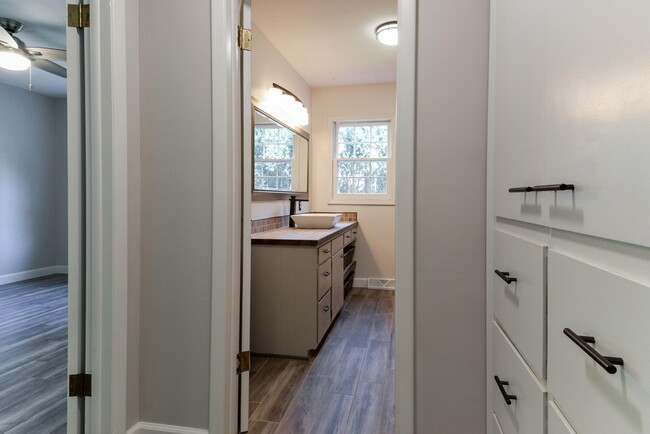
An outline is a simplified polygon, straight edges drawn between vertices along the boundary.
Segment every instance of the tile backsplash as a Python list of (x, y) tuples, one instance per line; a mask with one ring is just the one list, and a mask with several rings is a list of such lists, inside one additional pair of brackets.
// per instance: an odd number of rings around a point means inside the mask
[[(290, 226), (289, 225), (289, 215), (282, 216), (260, 219), (251, 221), (251, 233), (254, 234)], [(321, 212), (326, 214), (337, 213), (342, 214), (340, 221), (348, 222), (357, 221), (357, 212)]]

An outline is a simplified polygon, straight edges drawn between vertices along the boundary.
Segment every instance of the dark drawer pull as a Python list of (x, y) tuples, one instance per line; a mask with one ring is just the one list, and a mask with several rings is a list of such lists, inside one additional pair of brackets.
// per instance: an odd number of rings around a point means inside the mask
[(533, 188), (529, 186), (525, 186), (527, 187), (520, 187), (510, 188), (507, 190), (511, 193), (528, 192), (532, 192), (533, 190)]
[(325, 272), (324, 271), (323, 276), (327, 277), (330, 276), (331, 273), (329, 272)]
[(573, 184), (567, 184), (564, 183), (560, 184), (540, 185), (534, 186), (532, 187), (533, 191), (537, 192), (550, 191), (559, 191), (574, 190), (575, 188)]
[(617, 371), (616, 365), (624, 366), (624, 362), (622, 358), (616, 357), (603, 356), (590, 345), (595, 343), (595, 338), (590, 336), (582, 336), (578, 335), (569, 328), (565, 328), (563, 332), (568, 337), (581, 349), (610, 374), (615, 374)]
[(331, 249), (327, 248), (329, 249), (325, 249), (324, 248), (323, 253), (330, 253), (331, 251)]
[(517, 282), (517, 278), (513, 277), (509, 277), (509, 272), (502, 272), (496, 269), (493, 271), (503, 280), (508, 284), (512, 283), (513, 282)]
[(511, 395), (507, 393), (504, 387), (505, 384), (505, 386), (509, 385), (509, 382), (507, 381), (500, 380), (498, 376), (495, 375), (494, 378), (505, 401), (507, 405), (511, 405), (512, 404), (512, 400), (517, 400), (517, 396), (515, 395)]

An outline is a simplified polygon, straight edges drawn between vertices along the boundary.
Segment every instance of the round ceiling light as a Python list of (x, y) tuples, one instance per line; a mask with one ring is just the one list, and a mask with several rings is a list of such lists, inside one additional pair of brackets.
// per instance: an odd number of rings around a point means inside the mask
[(393, 45), (393, 46), (398, 44), (398, 30), (397, 21), (392, 21), (381, 24), (375, 29), (377, 40), (383, 44), (388, 45)]

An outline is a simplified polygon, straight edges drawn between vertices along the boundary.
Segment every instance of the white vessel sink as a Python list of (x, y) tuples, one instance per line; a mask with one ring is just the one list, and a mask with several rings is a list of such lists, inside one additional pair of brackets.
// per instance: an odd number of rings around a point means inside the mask
[(343, 214), (306, 213), (305, 214), (299, 214), (291, 216), (298, 228), (309, 229), (313, 229), (317, 228), (324, 229), (330, 228), (336, 225)]

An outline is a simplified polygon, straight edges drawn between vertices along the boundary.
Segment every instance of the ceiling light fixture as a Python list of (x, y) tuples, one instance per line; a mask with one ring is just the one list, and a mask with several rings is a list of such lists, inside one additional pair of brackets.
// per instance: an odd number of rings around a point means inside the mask
[(275, 83), (272, 86), (268, 91), (265, 103), (265, 109), (271, 113), (275, 114), (278, 118), (291, 125), (298, 126), (308, 125), (309, 121), (309, 117), (308, 110), (297, 96), (285, 88)]
[(0, 67), (10, 70), (16, 71), (20, 71), (28, 69), (30, 67), (31, 63), (30, 59), (21, 51), (17, 49), (8, 46), (4, 46), (0, 45)]
[(382, 24), (377, 27), (375, 31), (377, 40), (383, 44), (393, 46), (398, 44), (398, 30), (397, 21), (390, 21)]

